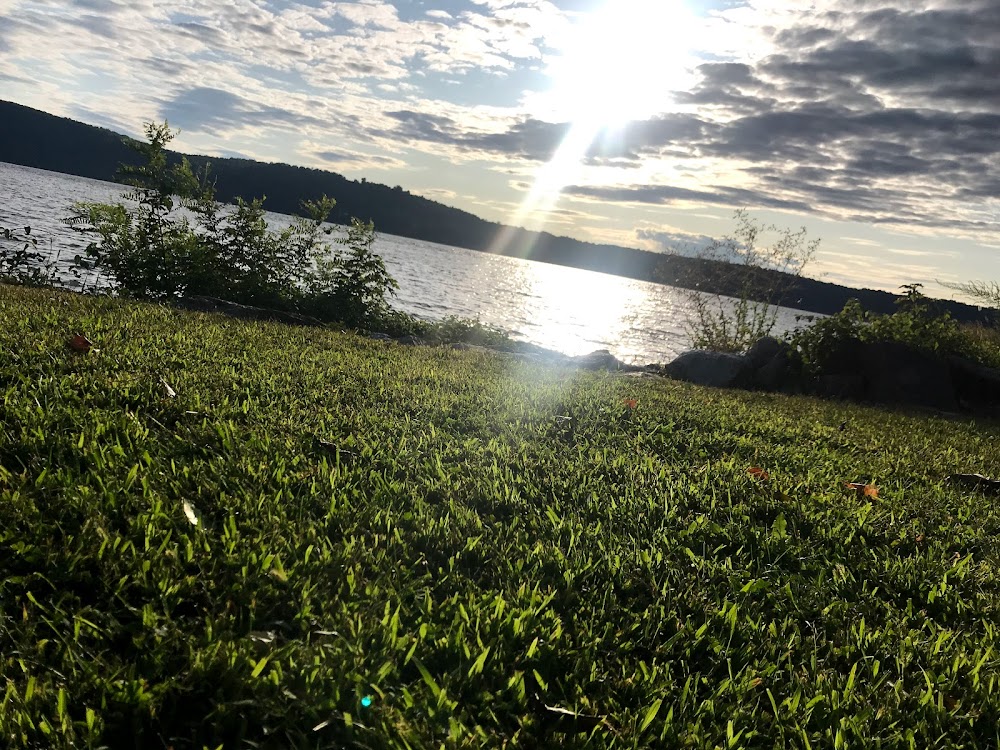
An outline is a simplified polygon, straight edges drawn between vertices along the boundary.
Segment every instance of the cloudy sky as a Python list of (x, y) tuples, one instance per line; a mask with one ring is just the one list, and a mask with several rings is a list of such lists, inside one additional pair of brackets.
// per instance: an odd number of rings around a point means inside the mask
[(808, 275), (839, 283), (887, 289), (918, 280), (938, 294), (937, 280), (1000, 279), (1000, 2), (996, 0), (444, 0), (171, 0), (0, 0), (0, 98), (136, 135), (144, 121), (165, 119), (180, 130), (180, 150), (300, 164), (388, 183), (491, 219), (624, 246), (687, 252), (731, 229), (733, 209), (823, 238), (820, 255)]

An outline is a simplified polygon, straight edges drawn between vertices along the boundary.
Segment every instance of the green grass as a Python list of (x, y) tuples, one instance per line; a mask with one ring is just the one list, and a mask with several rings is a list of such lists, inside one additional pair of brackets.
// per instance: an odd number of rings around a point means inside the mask
[[(0, 744), (10, 747), (210, 748), (429, 747), (971, 748), (997, 746), (1000, 721), (998, 499), (944, 481), (957, 470), (1000, 475), (996, 425), (777, 396), (703, 389), (665, 380), (568, 372), (480, 352), (386, 344), (325, 330), (258, 324), (107, 299), (0, 286)], [(842, 486), (858, 479), (878, 485), (879, 498), (860, 497)], [(83, 355), (66, 346), (75, 331), (88, 335), (95, 348)], [(768, 470), (770, 483), (748, 476), (751, 465)]]

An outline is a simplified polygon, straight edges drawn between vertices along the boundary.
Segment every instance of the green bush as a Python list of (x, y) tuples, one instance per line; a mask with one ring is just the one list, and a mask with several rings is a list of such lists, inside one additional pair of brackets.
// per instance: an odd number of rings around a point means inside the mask
[(31, 235), (31, 226), (19, 230), (0, 226), (0, 283), (7, 283), (34, 286), (49, 286), (54, 279), (54, 260), (49, 260), (37, 250), (38, 238)]
[(877, 315), (864, 310), (855, 298), (847, 302), (841, 312), (814, 322), (806, 328), (798, 329), (789, 336), (789, 340), (797, 350), (807, 372), (817, 375), (830, 367), (832, 358), (839, 356), (851, 339), (866, 342), (899, 342), (920, 350), (943, 356), (954, 355), (965, 357), (986, 364), (993, 364), (989, 355), (989, 341), (983, 337), (976, 337), (968, 327), (961, 326), (946, 312), (939, 311), (921, 291), (921, 284), (909, 284), (901, 287), (906, 292), (897, 302), (897, 310), (890, 315)]
[[(364, 222), (354, 218), (347, 230), (347, 236), (336, 241), (346, 248), (346, 252), (317, 258), (316, 270), (307, 275), (308, 281), (304, 310), (322, 319), (334, 319), (353, 326), (370, 327), (386, 320), (390, 312), (387, 295), (394, 294), (398, 284), (388, 272), (381, 257), (372, 250), (375, 237), (373, 222)], [(324, 204), (308, 204), (314, 218), (329, 211)]]
[(960, 326), (961, 332), (966, 342), (968, 354), (970, 358), (985, 365), (996, 368), (1000, 368), (1000, 328), (980, 323), (967, 323)]
[(238, 200), (234, 208), (223, 207), (216, 199), (208, 171), (196, 176), (186, 159), (170, 166), (165, 146), (175, 137), (166, 124), (146, 124), (147, 143), (127, 142), (144, 160), (140, 166), (121, 166), (119, 178), (133, 189), (122, 196), (127, 204), (78, 203), (69, 222), (74, 229), (96, 236), (87, 253), (109, 273), (118, 294), (138, 299), (165, 300), (195, 296), (212, 296), (236, 303), (300, 312), (354, 326), (364, 326), (387, 315), (387, 298), (397, 286), (378, 255), (373, 252), (374, 225), (354, 219), (344, 239), (334, 241), (347, 249), (335, 254), (322, 238), (333, 230), (322, 226), (336, 202), (326, 197), (301, 204), (305, 215), (280, 232), (271, 231), (264, 217), (263, 198), (250, 201)]
[[(711, 277), (704, 279), (714, 288), (727, 290), (725, 294), (704, 292), (698, 289), (682, 290), (688, 306), (685, 327), (694, 348), (728, 352), (743, 352), (761, 338), (771, 334), (776, 323), (778, 307), (772, 300), (780, 299), (792, 285), (815, 255), (820, 240), (808, 240), (805, 227), (795, 231), (762, 224), (742, 209), (735, 212), (736, 228), (733, 233), (705, 248), (699, 255)], [(776, 240), (770, 246), (760, 241), (764, 234), (776, 234)]]
[(448, 316), (442, 320), (428, 323), (422, 335), (430, 343), (446, 343), (459, 342), (479, 346), (502, 348), (508, 348), (512, 342), (508, 335), (502, 330), (482, 323), (478, 320), (472, 320), (455, 316)]

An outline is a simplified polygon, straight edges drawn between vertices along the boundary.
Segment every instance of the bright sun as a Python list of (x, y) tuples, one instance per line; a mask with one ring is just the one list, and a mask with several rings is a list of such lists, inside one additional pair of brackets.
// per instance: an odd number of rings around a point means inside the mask
[(570, 128), (550, 160), (536, 171), (534, 184), (511, 221), (516, 227), (528, 221), (542, 219), (553, 209), (562, 189), (581, 176), (587, 153), (597, 139), (612, 140), (617, 130), (628, 122), (650, 117), (669, 105), (671, 92), (684, 88), (690, 76), (690, 53), (697, 42), (697, 24), (682, 0), (606, 0), (605, 4), (582, 20), (560, 55), (547, 69), (554, 86), (539, 102), (553, 120), (567, 122)]
[(688, 76), (687, 66), (689, 51), (694, 45), (695, 22), (692, 15), (681, 0), (608, 0), (604, 5), (587, 16), (560, 56), (551, 65), (548, 72), (554, 83), (550, 94), (553, 106), (575, 123), (605, 127), (617, 125), (653, 114), (672, 90), (682, 87)]

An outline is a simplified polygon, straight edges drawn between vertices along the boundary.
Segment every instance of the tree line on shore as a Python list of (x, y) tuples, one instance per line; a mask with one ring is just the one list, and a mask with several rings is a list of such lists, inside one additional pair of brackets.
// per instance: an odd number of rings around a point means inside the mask
[[(353, 217), (376, 224), (380, 232), (480, 251), (491, 251), (500, 232), (509, 231), (504, 254), (735, 297), (748, 287), (747, 280), (731, 273), (720, 273), (721, 261), (700, 257), (694, 258), (586, 242), (541, 232), (510, 228), (394, 187), (363, 180), (355, 181), (331, 171), (233, 158), (212, 158), (166, 151), (168, 163), (174, 166), (186, 158), (196, 173), (211, 163), (216, 199), (228, 203), (240, 198), (248, 202), (266, 195), (268, 210), (301, 215), (300, 197), (326, 195), (336, 201), (328, 220), (349, 226)], [(115, 179), (117, 165), (139, 166), (141, 157), (117, 133), (0, 100), (0, 161), (109, 181)], [(807, 311), (828, 314), (838, 313), (849, 299), (857, 299), (863, 308), (875, 313), (892, 313), (899, 296), (877, 290), (855, 289), (797, 275), (783, 279), (777, 271), (754, 269), (747, 272), (774, 278), (753, 280), (752, 288), (780, 291), (764, 292), (765, 301)], [(992, 313), (971, 305), (942, 300), (939, 305), (959, 321), (990, 321)]]

